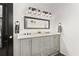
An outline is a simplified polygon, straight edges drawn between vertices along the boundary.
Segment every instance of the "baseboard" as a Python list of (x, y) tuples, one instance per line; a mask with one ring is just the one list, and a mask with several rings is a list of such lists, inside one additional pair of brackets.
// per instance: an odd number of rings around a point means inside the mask
[(57, 55), (54, 56), (67, 56), (59, 52)]
[(55, 52), (48, 55), (49, 56), (54, 56), (58, 54), (60, 52), (58, 51)]

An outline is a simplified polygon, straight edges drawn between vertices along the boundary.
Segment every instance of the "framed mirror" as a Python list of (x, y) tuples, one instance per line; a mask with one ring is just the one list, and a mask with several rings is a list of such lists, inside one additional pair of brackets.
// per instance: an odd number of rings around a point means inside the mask
[(37, 18), (32, 17), (24, 16), (24, 29), (50, 29), (50, 20), (45, 19)]

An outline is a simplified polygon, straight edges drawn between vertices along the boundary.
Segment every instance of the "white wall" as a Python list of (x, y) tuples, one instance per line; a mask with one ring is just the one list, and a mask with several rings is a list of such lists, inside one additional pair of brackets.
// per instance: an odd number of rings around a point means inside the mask
[[(51, 8), (52, 4), (33, 4), (25, 3), (21, 3), (19, 4), (14, 4), (14, 12), (15, 10), (14, 15), (16, 19), (17, 22), (17, 20), (21, 20), (19, 21), (22, 22), (23, 22), (26, 11), (27, 13), (27, 8), (30, 7), (34, 7), (43, 11), (45, 10), (46, 11), (51, 12), (53, 16), (50, 20), (50, 30), (53, 32), (57, 32), (53, 30), (55, 29), (53, 28), (54, 26), (53, 22), (54, 24), (55, 22), (54, 18), (55, 18), (54, 12), (54, 8)], [(25, 28), (22, 26), (25, 24), (22, 23), (21, 26), (20, 30), (22, 31), (23, 29), (21, 28)], [(34, 30), (36, 31), (35, 28)], [(32, 30), (33, 30), (33, 29), (32, 28)], [(42, 28), (42, 30), (43, 30), (43, 29)], [(45, 30), (46, 30), (46, 29), (45, 28)], [(15, 21), (14, 21), (14, 22), (15, 22)]]
[(56, 12), (57, 13), (56, 16), (58, 16), (54, 19), (59, 20), (60, 23), (61, 21), (63, 28), (63, 32), (62, 37), (60, 42), (61, 44), (61, 48), (60, 46), (61, 50), (61, 54), (62, 53), (66, 55), (72, 55), (70, 56), (74, 55), (73, 56), (79, 55), (79, 4), (57, 4), (58, 8)]

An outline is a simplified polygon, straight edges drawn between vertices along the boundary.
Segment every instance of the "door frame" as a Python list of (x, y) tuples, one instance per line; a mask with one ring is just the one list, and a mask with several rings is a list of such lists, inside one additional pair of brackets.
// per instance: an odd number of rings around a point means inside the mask
[[(0, 5), (2, 5), (3, 6), (3, 11), (2, 12), (3, 14), (2, 15), (3, 17), (2, 17), (2, 48), (4, 48), (6, 46), (6, 52), (5, 52), (6, 53), (6, 56), (10, 56), (10, 52), (12, 52), (11, 57), (13, 55), (13, 3), (0, 3)], [(10, 44), (12, 44), (12, 47), (10, 48)], [(9, 37), (12, 36), (12, 38)], [(11, 51), (10, 51), (11, 50)]]

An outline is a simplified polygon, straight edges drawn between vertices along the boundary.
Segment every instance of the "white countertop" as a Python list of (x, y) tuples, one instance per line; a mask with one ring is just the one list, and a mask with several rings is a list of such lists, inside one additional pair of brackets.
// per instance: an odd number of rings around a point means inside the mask
[(19, 33), (21, 34), (17, 34), (17, 39), (23, 39), (36, 37), (48, 36), (55, 35), (59, 35), (61, 33), (56, 33), (50, 34), (52, 33), (46, 34), (39, 34), (33, 35), (35, 34), (31, 35), (24, 35), (24, 33)]

